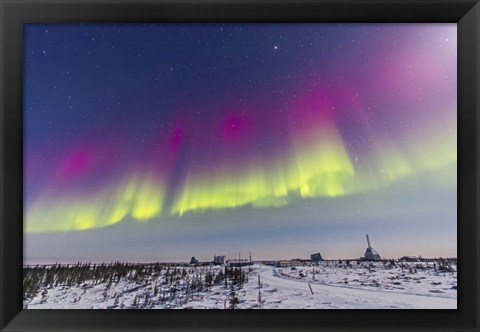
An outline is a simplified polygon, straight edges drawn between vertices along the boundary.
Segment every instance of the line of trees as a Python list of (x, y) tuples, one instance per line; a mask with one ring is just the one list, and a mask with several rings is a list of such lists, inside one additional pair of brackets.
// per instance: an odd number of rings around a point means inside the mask
[(84, 294), (88, 289), (97, 285), (104, 285), (103, 297), (104, 301), (113, 300), (112, 308), (126, 308), (123, 294), (110, 292), (111, 286), (125, 280), (136, 285), (123, 293), (137, 292), (133, 301), (128, 307), (135, 308), (152, 308), (159, 303), (168, 306), (178, 306), (199, 298), (203, 292), (208, 291), (214, 286), (223, 286), (230, 289), (229, 302), (229, 307), (235, 309), (240, 302), (236, 293), (248, 280), (248, 275), (240, 268), (225, 267), (219, 270), (208, 267), (181, 267), (162, 264), (136, 264), (116, 262), (109, 264), (91, 264), (87, 263), (67, 264), (56, 264), (49, 266), (24, 266), (23, 273), (23, 300), (28, 303), (41, 292), (43, 303), (48, 299), (48, 289), (56, 287), (68, 288), (75, 287), (84, 287)]
[(40, 289), (47, 289), (60, 286), (67, 287), (77, 287), (89, 285), (106, 284), (108, 289), (113, 283), (117, 283), (122, 279), (127, 279), (134, 282), (144, 281), (159, 275), (164, 267), (160, 264), (135, 264), (116, 262), (109, 264), (92, 264), (88, 263), (66, 264), (56, 264), (49, 266), (43, 266), (39, 265), (33, 266), (24, 266), (23, 271), (23, 294), (24, 300), (29, 300), (36, 296)]

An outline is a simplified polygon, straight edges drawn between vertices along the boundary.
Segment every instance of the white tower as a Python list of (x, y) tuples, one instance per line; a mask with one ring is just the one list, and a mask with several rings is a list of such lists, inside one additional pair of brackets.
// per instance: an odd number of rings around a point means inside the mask
[(367, 248), (364, 254), (364, 255), (363, 259), (369, 261), (376, 261), (381, 260), (381, 258), (378, 252), (372, 247), (370, 241), (369, 236), (370, 235), (366, 234), (367, 242), (368, 247)]

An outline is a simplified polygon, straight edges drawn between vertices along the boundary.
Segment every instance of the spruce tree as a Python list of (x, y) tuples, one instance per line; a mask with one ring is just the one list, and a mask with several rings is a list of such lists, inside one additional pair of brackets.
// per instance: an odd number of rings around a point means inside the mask
[(237, 309), (237, 304), (240, 303), (240, 302), (238, 298), (234, 289), (233, 283), (232, 283), (230, 292), (229, 305), (230, 305), (229, 308), (232, 309)]

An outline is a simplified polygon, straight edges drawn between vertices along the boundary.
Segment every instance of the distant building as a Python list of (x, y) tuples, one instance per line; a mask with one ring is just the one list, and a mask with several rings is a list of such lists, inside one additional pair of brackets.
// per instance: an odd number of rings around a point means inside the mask
[(226, 256), (222, 255), (216, 256), (218, 255), (214, 255), (213, 262), (213, 263), (217, 265), (221, 265), (225, 264)]
[(304, 265), (304, 261), (303, 261), (299, 259), (293, 259), (289, 260), (281, 260), (276, 263), (276, 267), (289, 267), (300, 266)]
[(239, 267), (248, 266), (253, 264), (250, 260), (244, 259), (230, 259), (226, 261), (226, 265), (230, 267)]
[(323, 259), (320, 253), (318, 252), (319, 253), (315, 253), (311, 255), (311, 260), (312, 262), (316, 262), (323, 261)]
[(365, 252), (363, 257), (360, 259), (367, 261), (376, 261), (381, 260), (381, 258), (378, 252), (372, 247), (370, 241), (368, 233), (366, 236), (368, 246)]
[(278, 260), (271, 260), (267, 261), (257, 261), (257, 263), (263, 264), (269, 266), (277, 266), (279, 262)]
[(400, 258), (399, 261), (406, 262), (419, 262), (423, 259), (421, 257), (411, 256), (404, 256)]
[(191, 259), (190, 263), (191, 265), (196, 264), (197, 264), (200, 262), (193, 256)]

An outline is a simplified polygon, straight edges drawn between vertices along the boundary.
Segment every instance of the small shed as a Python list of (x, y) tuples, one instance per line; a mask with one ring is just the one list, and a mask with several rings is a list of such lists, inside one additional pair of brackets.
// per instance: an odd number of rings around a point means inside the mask
[(317, 253), (311, 254), (311, 260), (312, 262), (316, 262), (323, 261), (323, 259), (320, 253), (318, 251)]
[(193, 256), (190, 261), (190, 263), (191, 265), (196, 264), (200, 263), (199, 262), (195, 257), (196, 256)]

